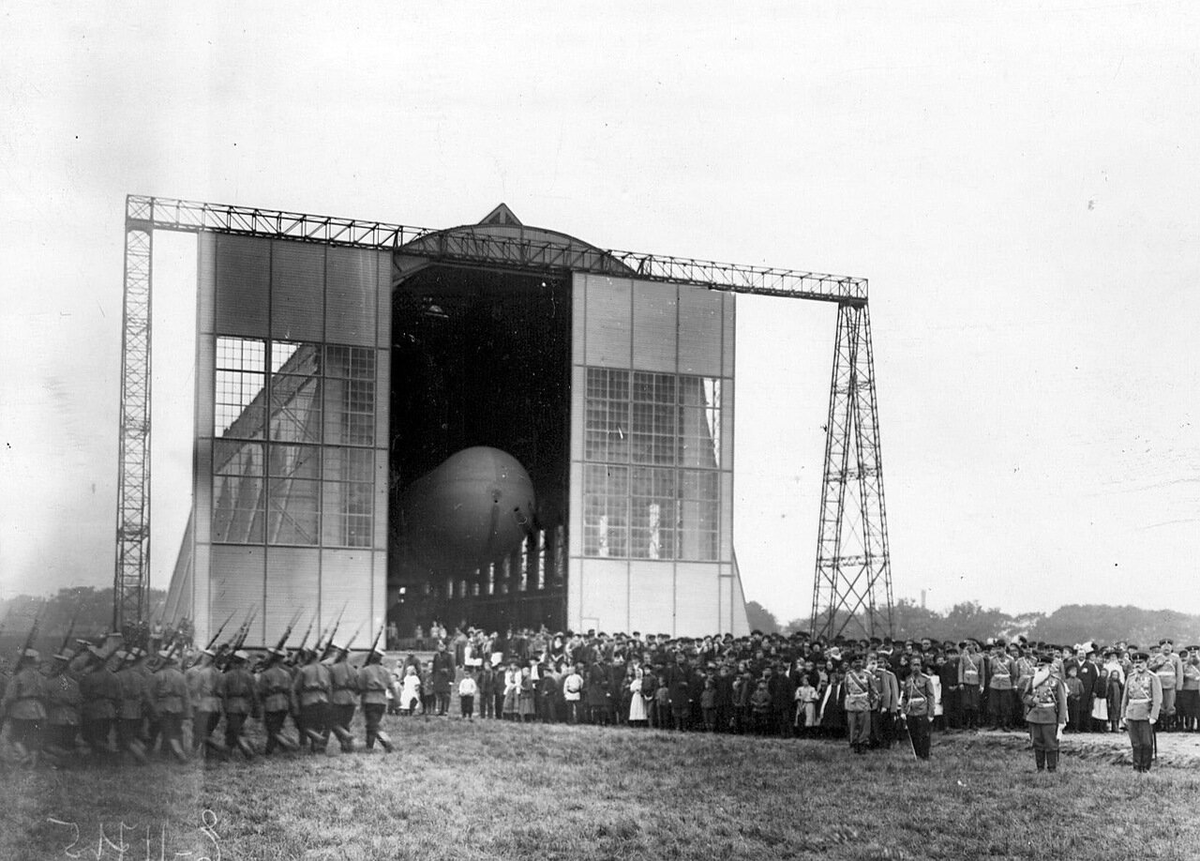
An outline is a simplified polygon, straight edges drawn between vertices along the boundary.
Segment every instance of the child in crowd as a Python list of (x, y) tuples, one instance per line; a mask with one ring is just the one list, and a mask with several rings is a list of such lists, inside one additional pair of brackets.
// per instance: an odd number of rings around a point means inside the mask
[(812, 728), (816, 726), (817, 716), (817, 690), (812, 685), (807, 676), (802, 676), (802, 682), (795, 692), (796, 710), (795, 723), (799, 736), (806, 737), (811, 734)]
[(1080, 712), (1083, 690), (1083, 683), (1078, 677), (1078, 668), (1071, 664), (1067, 670), (1066, 688), (1069, 720), (1068, 731), (1075, 732), (1080, 725)]
[(421, 701), (421, 680), (414, 666), (408, 665), (405, 669), (405, 673), (401, 680), (400, 709), (402, 715), (413, 715)]
[(709, 732), (715, 732), (717, 728), (716, 689), (715, 680), (710, 676), (706, 678), (701, 696), (700, 703), (704, 722), (705, 730)]
[(656, 728), (665, 729), (670, 728), (671, 721), (670, 691), (664, 676), (659, 680), (657, 689), (655, 693), (655, 706), (653, 716)]
[(772, 700), (766, 680), (760, 680), (750, 699), (750, 706), (753, 717), (754, 732), (761, 735), (769, 730)]
[(536, 714), (535, 704), (535, 687), (530, 666), (520, 668), (518, 696), (518, 719), (522, 722), (532, 722)]
[(495, 675), (489, 663), (483, 662), (479, 674), (477, 683), (479, 703), (479, 712), (481, 719), (495, 718)]
[(749, 707), (751, 692), (751, 677), (748, 671), (743, 670), (737, 677), (733, 683), (733, 717), (735, 733), (744, 734), (746, 730), (749, 712)]
[(478, 688), (477, 684), (474, 678), (474, 671), (472, 667), (467, 667), (458, 689), (460, 700), (460, 717), (473, 721), (474, 707), (474, 701)]

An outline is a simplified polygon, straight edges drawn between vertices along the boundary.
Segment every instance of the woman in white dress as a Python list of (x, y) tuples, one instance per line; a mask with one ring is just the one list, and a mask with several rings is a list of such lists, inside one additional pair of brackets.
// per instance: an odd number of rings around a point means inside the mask
[(401, 684), (400, 709), (402, 714), (413, 715), (421, 699), (421, 680), (414, 666), (407, 665)]
[(934, 726), (939, 730), (944, 729), (944, 707), (941, 678), (936, 668), (927, 669), (927, 674), (930, 680), (932, 689), (934, 694), (934, 708), (933, 706)]
[(648, 719), (643, 692), (643, 682), (644, 674), (641, 666), (636, 666), (634, 670), (632, 679), (629, 684), (631, 696), (628, 719), (631, 726), (645, 726)]

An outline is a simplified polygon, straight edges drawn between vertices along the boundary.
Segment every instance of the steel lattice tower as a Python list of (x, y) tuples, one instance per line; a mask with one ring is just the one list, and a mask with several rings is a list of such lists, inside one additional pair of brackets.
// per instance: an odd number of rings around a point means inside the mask
[(114, 591), (113, 629), (119, 631), (124, 623), (143, 619), (150, 553), (151, 305), (153, 228), (149, 222), (137, 218), (131, 206), (127, 204), (124, 271), (123, 327), (117, 516), (117, 540)]
[[(833, 639), (853, 624), (869, 636), (892, 633), (892, 591), (873, 361), (868, 306), (864, 303), (839, 305), (826, 439), (824, 470), (812, 612), (812, 633)], [(877, 604), (877, 589), (883, 589), (884, 607)]]

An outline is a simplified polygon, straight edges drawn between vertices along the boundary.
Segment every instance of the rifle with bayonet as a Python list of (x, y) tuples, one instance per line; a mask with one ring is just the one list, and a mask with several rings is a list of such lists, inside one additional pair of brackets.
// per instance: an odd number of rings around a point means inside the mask
[(35, 614), (34, 621), (27, 637), (17, 657), (16, 669), (19, 670), (23, 664), (26, 652), (32, 649), (37, 639), (42, 612), (45, 608), (45, 603), (44, 601)]
[(213, 663), (221, 670), (227, 668), (232, 659), (233, 654), (243, 646), (258, 612), (258, 605), (254, 605), (251, 609), (243, 623), (228, 643), (222, 645)]
[[(76, 607), (66, 633), (57, 654), (66, 654), (66, 651), (71, 642), (75, 627), (82, 608), (82, 601)], [(66, 670), (68, 661), (63, 661), (58, 669), (54, 674), (56, 675)]]
[(300, 617), (301, 610), (297, 610), (286, 627), (284, 632), (277, 643), (275, 650), (279, 652), (283, 651), (287, 641)]
[(323, 648), (318, 640), (318, 650), (320, 654), (320, 660), (325, 660), (331, 652), (336, 634), (345, 611), (348, 605), (348, 600), (344, 604), (329, 634), (328, 638), (324, 643)]
[(374, 638), (369, 649), (364, 663), (369, 662), (373, 653), (375, 652), (379, 642), (383, 633), (384, 628), (381, 624), (381, 626)]
[(232, 619), (236, 611), (231, 611), (231, 612), (224, 622), (220, 626), (210, 640), (205, 648), (209, 650), (212, 650), (224, 629)]
[(346, 645), (339, 648), (341, 655), (338, 660), (346, 660), (349, 655), (351, 646), (361, 631), (363, 624), (361, 621), (359, 625), (351, 636), (347, 641)]

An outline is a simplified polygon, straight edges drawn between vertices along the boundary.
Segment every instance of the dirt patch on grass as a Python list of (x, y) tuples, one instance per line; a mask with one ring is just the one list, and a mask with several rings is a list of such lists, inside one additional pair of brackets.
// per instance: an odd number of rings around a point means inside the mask
[[(1063, 756), (1081, 760), (1087, 760), (1118, 765), (1132, 765), (1132, 749), (1126, 733), (1068, 733), (1061, 738), (1060, 747)], [(1156, 767), (1193, 769), (1200, 766), (1200, 733), (1164, 733), (1157, 734), (1157, 752)], [(1030, 748), (1029, 739), (1025, 733), (984, 731), (977, 733), (953, 733), (943, 736), (947, 744), (960, 744), (964, 750), (975, 750), (981, 747), (1013, 750)]]

